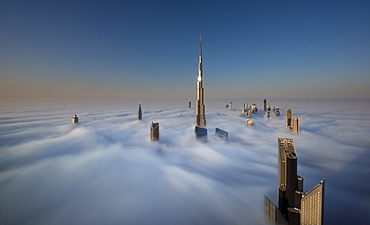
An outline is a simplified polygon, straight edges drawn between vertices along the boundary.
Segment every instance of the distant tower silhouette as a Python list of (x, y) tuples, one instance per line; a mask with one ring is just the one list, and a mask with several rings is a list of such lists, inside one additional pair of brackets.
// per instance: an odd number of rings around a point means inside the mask
[(159, 140), (159, 123), (154, 123), (152, 122), (150, 129), (150, 140), (155, 141)]
[(203, 80), (202, 63), (202, 44), (200, 39), (200, 45), (198, 63), (198, 69), (197, 88), (197, 93), (196, 106), (195, 125), (201, 127), (205, 127), (206, 125), (205, 113), (204, 96), (204, 89), (202, 84)]
[(245, 102), (244, 105), (244, 110), (247, 110), (248, 108), (248, 102)]
[(267, 102), (265, 98), (263, 101), (264, 107), (264, 111), (268, 110), (267, 109)]
[(77, 124), (79, 122), (79, 118), (76, 116), (78, 115), (74, 115), (72, 118), (72, 123)]
[(280, 112), (279, 107), (276, 107), (275, 110), (276, 111), (274, 111), (276, 116), (280, 116)]
[(231, 110), (232, 108), (232, 102), (230, 102), (228, 108), (229, 109)]
[(138, 120), (142, 120), (142, 114), (141, 105), (139, 102), (138, 115)]
[(292, 113), (291, 109), (286, 109), (286, 127), (290, 129), (291, 129), (292, 125)]
[(257, 104), (252, 104), (251, 107), (252, 113), (254, 113), (258, 111), (258, 109), (256, 105)]
[(248, 118), (252, 118), (252, 114), (253, 114), (251, 109), (248, 109), (247, 112), (247, 116)]

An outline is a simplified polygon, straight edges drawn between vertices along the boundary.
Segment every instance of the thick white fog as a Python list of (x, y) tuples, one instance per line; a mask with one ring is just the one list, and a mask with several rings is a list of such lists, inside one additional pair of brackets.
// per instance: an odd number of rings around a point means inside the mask
[[(326, 224), (370, 224), (370, 103), (365, 101), (354, 102), (328, 101), (285, 101), (268, 99), (269, 105), (280, 107), (282, 117), (265, 118), (261, 99), (244, 101), (257, 104), (260, 111), (253, 115), (254, 126), (248, 126), (239, 114), (244, 102), (231, 100), (236, 111), (227, 110), (225, 106), (229, 101), (205, 101), (208, 136), (207, 142), (197, 141), (194, 136), (194, 107), (189, 110), (187, 101), (167, 102), (142, 101), (143, 120), (137, 121), (138, 103), (106, 99), (29, 99), (1, 98), (0, 127), (0, 224), (252, 224), (265, 224), (263, 199), (265, 195), (277, 203), (277, 137), (289, 137), (294, 139), (298, 158), (298, 174), (304, 178), (304, 191), (308, 190), (322, 179), (326, 178), (324, 219)], [(295, 135), (285, 128), (285, 106), (292, 109), (293, 115), (300, 118), (301, 134)], [(160, 123), (160, 142), (150, 142), (149, 137), (151, 121)], [(216, 126), (229, 132), (228, 142), (214, 135)], [(77, 125), (71, 123), (71, 117), (77, 114), (81, 122)]]

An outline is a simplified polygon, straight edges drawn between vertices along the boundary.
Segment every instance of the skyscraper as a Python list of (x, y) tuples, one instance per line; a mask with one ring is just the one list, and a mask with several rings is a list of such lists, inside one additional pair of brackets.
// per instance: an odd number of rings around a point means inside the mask
[(197, 93), (196, 106), (195, 125), (201, 127), (205, 127), (206, 125), (205, 113), (204, 96), (204, 89), (202, 84), (203, 80), (202, 65), (202, 44), (200, 39), (200, 45), (198, 63), (198, 69), (197, 88)]
[(325, 179), (324, 179), (320, 181), (320, 182), (307, 192), (302, 195), (301, 214), (301, 225), (318, 224), (323, 224), (323, 218), (324, 196), (324, 185)]
[(74, 115), (72, 118), (72, 123), (77, 124), (78, 124), (79, 120), (77, 116), (78, 115)]
[(141, 105), (139, 102), (138, 115), (138, 120), (142, 120), (142, 114)]
[(278, 138), (279, 149), (278, 160), (278, 196), (279, 202), (278, 211), (277, 213), (276, 206), (265, 196), (265, 210), (269, 220), (278, 224), (301, 225), (315, 224), (320, 225), (323, 223), (324, 188), (324, 180), (320, 181), (317, 185), (307, 192), (303, 192), (303, 178), (297, 175), (297, 157), (293, 139), (289, 138)]
[(274, 111), (276, 116), (280, 116), (280, 112), (279, 107), (276, 107)]
[(299, 128), (298, 117), (293, 117), (292, 120), (292, 131), (293, 133), (298, 134), (299, 132)]
[(291, 109), (286, 109), (286, 127), (290, 129), (291, 129), (292, 125), (292, 113)]
[[(288, 169), (287, 168), (287, 156), (291, 154), (296, 154), (294, 147), (294, 143), (293, 139), (289, 138), (278, 138), (279, 149), (278, 160), (278, 176), (279, 204), (279, 208), (283, 215), (287, 214), (286, 210), (288, 206), (288, 200), (286, 194), (287, 190), (287, 173)], [(289, 169), (290, 174), (290, 178), (294, 176), (292, 169)]]
[(154, 123), (152, 122), (150, 129), (150, 140), (155, 141), (159, 140), (159, 123)]
[(289, 225), (288, 221), (287, 221), (276, 206), (269, 198), (265, 196), (264, 202), (265, 212), (266, 217), (269, 222), (268, 224), (283, 225)]
[(248, 104), (248, 102), (245, 102), (244, 105), (244, 110), (245, 110), (249, 109)]
[(232, 107), (232, 102), (230, 102), (229, 105), (228, 109), (230, 109), (231, 111)]
[(207, 129), (202, 127), (196, 126), (195, 127), (195, 134), (197, 139), (206, 140), (207, 138)]
[(216, 128), (215, 131), (215, 135), (222, 138), (228, 139), (228, 132), (219, 128)]

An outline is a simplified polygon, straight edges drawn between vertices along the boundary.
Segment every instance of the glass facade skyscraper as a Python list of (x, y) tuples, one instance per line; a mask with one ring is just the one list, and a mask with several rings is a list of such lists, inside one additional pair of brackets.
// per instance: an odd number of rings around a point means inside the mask
[(294, 146), (294, 141), (290, 138), (278, 138), (279, 149), (278, 160), (278, 208), (265, 196), (265, 209), (266, 215), (270, 221), (276, 224), (303, 225), (313, 225), (311, 224), (319, 225), (323, 224), (324, 194), (324, 183), (325, 179), (320, 182), (307, 192), (303, 192), (303, 178), (297, 175), (297, 170), (298, 160)]

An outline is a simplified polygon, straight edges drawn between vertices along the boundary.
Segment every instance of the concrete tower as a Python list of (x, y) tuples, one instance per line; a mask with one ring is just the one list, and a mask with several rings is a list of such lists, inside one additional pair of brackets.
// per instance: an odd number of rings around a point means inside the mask
[(195, 121), (195, 125), (201, 127), (205, 127), (206, 125), (205, 113), (204, 96), (204, 89), (202, 84), (203, 80), (202, 65), (202, 44), (200, 39), (200, 45), (198, 67), (197, 89), (196, 109)]

